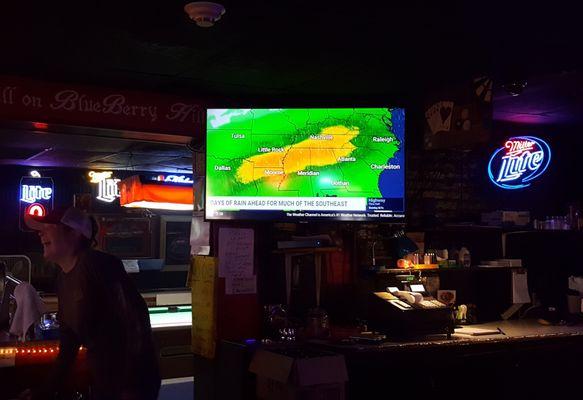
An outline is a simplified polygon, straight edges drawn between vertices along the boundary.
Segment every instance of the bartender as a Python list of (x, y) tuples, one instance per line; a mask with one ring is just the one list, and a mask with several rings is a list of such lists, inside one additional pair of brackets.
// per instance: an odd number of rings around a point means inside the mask
[(93, 249), (98, 226), (95, 219), (79, 209), (71, 208), (64, 211), (53, 212), (48, 217), (26, 216), (26, 223), (32, 229), (37, 231), (43, 246), (44, 257), (60, 267), (57, 285), (57, 293), (59, 302), (58, 315), (60, 326), (60, 350), (52, 377), (42, 392), (37, 393), (27, 390), (20, 397), (29, 399), (52, 398), (63, 389), (63, 385), (73, 366), (80, 346), (86, 347), (90, 379), (91, 399), (136, 399), (145, 400), (157, 398), (160, 384), (157, 356), (154, 348), (147, 306), (125, 271), (122, 263), (117, 257)]

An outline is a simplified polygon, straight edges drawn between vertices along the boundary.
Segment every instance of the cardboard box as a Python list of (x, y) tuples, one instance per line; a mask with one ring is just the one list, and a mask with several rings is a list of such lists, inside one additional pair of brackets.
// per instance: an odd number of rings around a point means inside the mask
[(284, 351), (274, 351), (258, 350), (250, 364), (249, 371), (257, 375), (257, 382), (256, 393), (258, 398), (264, 400), (345, 400), (345, 387), (348, 377), (344, 357), (333, 353), (321, 352), (312, 352), (308, 350), (288, 349)]

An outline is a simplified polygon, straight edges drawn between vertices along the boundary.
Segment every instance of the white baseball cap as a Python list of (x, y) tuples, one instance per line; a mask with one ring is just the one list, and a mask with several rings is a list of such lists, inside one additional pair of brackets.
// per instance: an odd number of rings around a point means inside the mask
[(25, 215), (24, 219), (27, 226), (32, 229), (37, 231), (42, 229), (45, 224), (62, 224), (78, 232), (88, 239), (93, 239), (93, 225), (90, 216), (84, 211), (77, 208), (71, 207), (63, 211), (56, 210), (43, 217), (30, 215)]

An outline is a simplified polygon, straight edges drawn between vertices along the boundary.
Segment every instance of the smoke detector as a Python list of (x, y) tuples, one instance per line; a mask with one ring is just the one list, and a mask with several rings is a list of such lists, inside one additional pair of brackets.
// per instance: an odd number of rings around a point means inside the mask
[(185, 4), (184, 9), (190, 19), (194, 21), (199, 27), (211, 27), (225, 14), (225, 8), (220, 4), (214, 3), (212, 2), (198, 1)]

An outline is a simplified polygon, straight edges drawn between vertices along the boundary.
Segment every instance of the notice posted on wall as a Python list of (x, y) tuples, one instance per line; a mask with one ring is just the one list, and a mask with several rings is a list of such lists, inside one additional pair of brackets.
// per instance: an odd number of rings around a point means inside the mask
[(253, 229), (230, 228), (220, 228), (219, 233), (219, 277), (225, 278), (225, 290), (227, 295), (240, 294), (253, 294), (257, 292), (256, 281), (256, 277), (254, 273), (254, 233)]
[(253, 229), (228, 228), (220, 228), (219, 233), (219, 277), (223, 278), (232, 277), (241, 277), (253, 275), (254, 237), (254, 233)]
[(225, 293), (228, 295), (249, 294), (253, 294), (257, 293), (257, 284), (256, 275), (245, 277), (234, 277), (226, 278), (225, 283)]
[(191, 225), (190, 241), (191, 249), (191, 255), (210, 255), (210, 223), (205, 221), (202, 212), (194, 212), (194, 213)]

